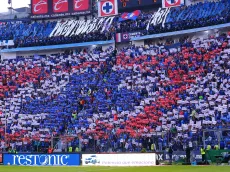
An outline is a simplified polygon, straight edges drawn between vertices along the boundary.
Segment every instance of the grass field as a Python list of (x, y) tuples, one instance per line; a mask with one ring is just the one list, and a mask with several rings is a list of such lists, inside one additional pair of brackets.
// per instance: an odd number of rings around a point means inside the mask
[(230, 166), (166, 166), (146, 167), (28, 167), (4, 166), (0, 166), (0, 172), (230, 172)]

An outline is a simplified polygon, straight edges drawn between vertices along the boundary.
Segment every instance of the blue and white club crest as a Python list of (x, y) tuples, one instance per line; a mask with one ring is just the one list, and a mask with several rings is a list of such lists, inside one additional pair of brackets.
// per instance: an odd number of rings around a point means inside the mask
[(109, 1), (105, 2), (102, 4), (102, 9), (103, 13), (108, 14), (109, 14), (113, 11), (114, 7), (114, 4)]
[(167, 3), (171, 5), (177, 4), (179, 1), (180, 0), (166, 0)]

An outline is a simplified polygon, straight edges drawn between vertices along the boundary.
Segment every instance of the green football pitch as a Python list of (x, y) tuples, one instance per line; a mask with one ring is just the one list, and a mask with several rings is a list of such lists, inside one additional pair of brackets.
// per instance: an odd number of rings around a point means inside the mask
[(230, 172), (230, 166), (166, 166), (146, 167), (28, 167), (8, 166), (0, 166), (0, 172)]

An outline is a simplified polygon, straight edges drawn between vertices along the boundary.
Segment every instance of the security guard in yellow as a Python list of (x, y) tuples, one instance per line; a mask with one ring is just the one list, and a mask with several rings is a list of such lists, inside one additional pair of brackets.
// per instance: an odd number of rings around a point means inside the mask
[(202, 147), (200, 150), (202, 157), (202, 162), (205, 162), (206, 160), (206, 152), (204, 148)]

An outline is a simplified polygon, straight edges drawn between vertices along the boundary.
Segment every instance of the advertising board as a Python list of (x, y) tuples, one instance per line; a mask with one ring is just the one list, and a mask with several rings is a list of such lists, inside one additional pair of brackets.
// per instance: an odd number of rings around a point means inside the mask
[(31, 0), (31, 18), (35, 19), (44, 18), (53, 18), (69, 16), (74, 15), (84, 15), (89, 14), (91, 13), (92, 5), (92, 0)]
[(13, 165), (32, 166), (76, 166), (80, 165), (80, 154), (4, 154), (3, 157), (3, 164), (6, 165)]
[(156, 164), (156, 154), (152, 153), (147, 154), (147, 153), (143, 154), (83, 154), (82, 157), (82, 165), (85, 166), (127, 166), (155, 166)]
[[(167, 152), (157, 152), (156, 155), (156, 159), (160, 162), (162, 162), (170, 159), (170, 158)], [(173, 160), (176, 161), (179, 159), (185, 159), (186, 157), (186, 152), (184, 151), (174, 151), (172, 157)], [(199, 151), (193, 151), (190, 153), (193, 158), (197, 161), (203, 160), (202, 159), (202, 157)]]
[(162, 3), (162, 0), (118, 0), (118, 2), (119, 12), (126, 11), (126, 12), (130, 10), (128, 9), (136, 9), (140, 10), (148, 8), (156, 8), (161, 7)]

